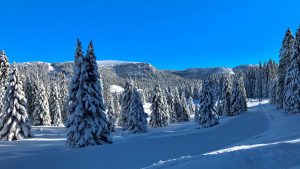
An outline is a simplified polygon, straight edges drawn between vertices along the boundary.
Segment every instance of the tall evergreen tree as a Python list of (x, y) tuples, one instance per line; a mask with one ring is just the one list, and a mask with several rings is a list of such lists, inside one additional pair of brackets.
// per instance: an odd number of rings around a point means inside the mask
[(285, 79), (285, 86), (284, 91), (285, 95), (283, 105), (284, 110), (289, 113), (296, 114), (300, 113), (300, 26), (297, 32), (296, 37), (294, 43), (292, 55), (290, 59), (290, 63), (287, 68)]
[(171, 122), (182, 122), (182, 120), (180, 118), (183, 113), (183, 108), (182, 103), (180, 99), (178, 90), (176, 88), (174, 92), (175, 93), (174, 96), (174, 119), (172, 116), (171, 120), (174, 120)]
[(78, 104), (79, 100), (76, 99), (76, 96), (78, 92), (80, 83), (81, 74), (81, 70), (84, 57), (81, 43), (79, 39), (77, 39), (77, 45), (74, 58), (75, 61), (74, 62), (73, 68), (74, 74), (71, 81), (69, 89), (68, 99), (67, 104), (68, 104), (67, 109), (68, 115), (68, 119), (66, 123), (66, 127), (68, 128), (72, 126), (73, 120), (73, 118), (70, 122), (69, 117), (71, 114), (71, 113), (75, 112), (75, 110)]
[(171, 124), (172, 123), (177, 121), (177, 118), (175, 110), (175, 102), (173, 93), (170, 87), (168, 89), (167, 95), (166, 93), (166, 98), (168, 106), (169, 116)]
[(133, 86), (132, 81), (126, 83), (122, 97), (121, 105), (121, 109), (120, 116), (121, 114), (120, 122), (123, 129), (124, 130), (128, 130), (128, 121), (130, 109), (130, 104), (132, 96), (133, 90)]
[(151, 112), (149, 125), (152, 127), (160, 127), (167, 126), (169, 121), (169, 116), (167, 110), (167, 103), (164, 101), (166, 101), (159, 85), (157, 85), (156, 87), (155, 85), (154, 92), (155, 92), (154, 96), (152, 100), (151, 108)]
[(241, 72), (238, 72), (235, 76), (233, 83), (231, 99), (230, 104), (231, 102), (231, 107), (230, 116), (232, 116), (240, 114), (247, 111), (247, 103), (246, 92), (244, 86), (243, 77)]
[(144, 111), (144, 110), (141, 98), (139, 93), (135, 87), (133, 87), (130, 102), (130, 106), (128, 116), (128, 131), (130, 131), (133, 133), (141, 133), (146, 132), (148, 128), (147, 125), (147, 115)]
[(262, 83), (263, 75), (263, 67), (261, 61), (259, 62), (259, 66), (256, 72), (256, 77), (255, 90), (255, 94), (256, 98), (260, 100), (261, 101), (263, 97), (263, 85), (262, 87), (263, 81)]
[(205, 128), (213, 126), (219, 123), (219, 118), (214, 108), (213, 97), (211, 86), (211, 82), (209, 80), (205, 80), (203, 87), (202, 93), (200, 97), (200, 101), (199, 114), (197, 118), (198, 122), (199, 123), (201, 127)]
[(117, 118), (116, 115), (113, 104), (113, 99), (111, 94), (109, 92), (109, 97), (108, 95), (109, 100), (107, 102), (107, 110), (108, 124), (108, 128), (110, 132), (115, 132), (116, 118)]
[(188, 105), (187, 104), (186, 98), (184, 92), (181, 96), (182, 112), (181, 114), (177, 114), (179, 115), (178, 117), (178, 121), (181, 122), (185, 121), (189, 121), (189, 114), (190, 114)]
[(35, 101), (35, 106), (33, 112), (34, 119), (33, 124), (33, 125), (40, 126), (50, 126), (51, 124), (51, 119), (49, 109), (49, 105), (48, 96), (44, 85), (45, 84), (38, 80), (37, 81), (37, 95)]
[(284, 96), (284, 88), (286, 83), (285, 80), (286, 75), (286, 71), (289, 66), (291, 59), (291, 58), (293, 51), (294, 38), (290, 29), (289, 28), (286, 32), (280, 51), (278, 73), (277, 95), (277, 104), (279, 109), (283, 108)]
[[(10, 65), (9, 64), (8, 59), (4, 51), (0, 51), (0, 101), (2, 102), (4, 101), (5, 93), (7, 86), (8, 79), (9, 75), (9, 69)], [(3, 108), (3, 104), (0, 104), (0, 116), (2, 112), (3, 110), (4, 112)]]
[(15, 140), (19, 140), (25, 138), (31, 137), (31, 124), (28, 117), (27, 113), (26, 104), (26, 100), (22, 86), (22, 81), (20, 81), (18, 70), (15, 64), (14, 63), (10, 76), (8, 88), (5, 98), (6, 103), (4, 108), (5, 110), (4, 114), (1, 115), (0, 120), (0, 139), (3, 140), (10, 141)]
[(223, 86), (222, 89), (222, 113), (220, 113), (220, 114), (228, 116), (230, 113), (231, 105), (230, 98), (231, 100), (232, 85), (232, 81), (231, 76), (226, 76), (224, 80)]
[(78, 63), (81, 65), (80, 77), (73, 77), (79, 80), (78, 90), (75, 96), (76, 96), (74, 100), (78, 103), (74, 109), (76, 111), (68, 113), (70, 114), (67, 127), (67, 140), (66, 144), (71, 148), (79, 148), (89, 146), (101, 145), (102, 144), (111, 143), (110, 135), (107, 124), (107, 121), (103, 99), (99, 73), (93, 46), (92, 42), (90, 42), (87, 52), (82, 63)]
[(63, 126), (61, 111), (61, 107), (60, 107), (58, 90), (56, 84), (52, 84), (50, 94), (49, 103), (50, 113), (52, 121), (52, 125), (55, 126)]

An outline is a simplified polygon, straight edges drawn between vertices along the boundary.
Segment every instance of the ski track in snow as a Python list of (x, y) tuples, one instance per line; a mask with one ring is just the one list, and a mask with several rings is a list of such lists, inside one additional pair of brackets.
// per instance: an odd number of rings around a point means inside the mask
[[(214, 127), (205, 129), (199, 129), (199, 125), (193, 121), (175, 124), (171, 124), (166, 127), (153, 129), (149, 128), (149, 132), (141, 134), (133, 134), (126, 132), (122, 132), (119, 128), (117, 132), (112, 134), (114, 144), (74, 150), (69, 150), (64, 146), (65, 140), (65, 128), (61, 127), (32, 127), (35, 137), (30, 139), (11, 142), (0, 142), (0, 168), (5, 168), (16, 169), (20, 168), (25, 169), (43, 168), (44, 169), (65, 169), (69, 168), (76, 169), (96, 169), (100, 168), (111, 169), (118, 169), (123, 168), (134, 169), (143, 168), (147, 169), (158, 168), (172, 168), (176, 169), (183, 168), (195, 169), (202, 168), (293, 168), (295, 169), (300, 167), (300, 134), (299, 130), (300, 126), (300, 116), (296, 115), (290, 116), (277, 111), (271, 104), (270, 106), (266, 100), (260, 104), (254, 101), (248, 102), (249, 112), (235, 117), (220, 117), (220, 124)], [(149, 105), (144, 107), (148, 111)]]

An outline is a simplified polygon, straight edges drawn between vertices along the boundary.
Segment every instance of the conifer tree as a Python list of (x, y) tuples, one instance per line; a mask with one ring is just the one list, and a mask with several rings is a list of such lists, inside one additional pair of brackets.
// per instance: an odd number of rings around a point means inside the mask
[(31, 124), (28, 117), (27, 113), (26, 104), (26, 100), (22, 86), (22, 81), (20, 81), (18, 70), (15, 64), (14, 64), (12, 68), (12, 69), (9, 80), (8, 89), (5, 98), (5, 103), (6, 103), (4, 108), (5, 110), (4, 114), (1, 115), (0, 120), (0, 140), (10, 141), (15, 140), (19, 140), (25, 138), (31, 137)]
[(121, 124), (120, 121), (120, 113), (121, 109), (119, 101), (119, 95), (115, 92), (112, 97), (114, 98), (112, 100), (113, 104), (112, 102), (113, 106), (113, 111), (114, 109), (116, 123), (119, 125)]
[(284, 88), (286, 83), (285, 80), (286, 75), (286, 71), (289, 66), (291, 58), (293, 51), (294, 38), (290, 29), (289, 28), (286, 32), (280, 51), (278, 72), (277, 97), (277, 104), (279, 109), (283, 108), (283, 105), (285, 94)]
[(176, 89), (175, 88), (174, 101), (174, 117), (175, 115), (174, 119), (172, 118), (171, 120), (174, 120), (171, 122), (181, 122), (181, 119), (180, 118), (183, 113), (183, 108), (182, 103), (180, 99), (178, 90)]
[(247, 111), (247, 101), (246, 94), (244, 86), (243, 77), (241, 72), (238, 72), (235, 76), (233, 83), (231, 99), (231, 107), (230, 116), (238, 115), (239, 114), (243, 113)]
[(188, 102), (189, 109), (190, 115), (195, 114), (195, 105), (192, 97), (190, 95)]
[(108, 124), (108, 128), (110, 132), (115, 132), (116, 119), (116, 115), (113, 104), (113, 99), (110, 93), (109, 95), (109, 100), (107, 102), (108, 107), (107, 105), (107, 107), (108, 111), (107, 109)]
[(174, 96), (172, 92), (171, 88), (168, 88), (168, 91), (166, 97), (167, 102), (168, 106), (169, 116), (171, 124), (172, 123), (177, 121), (177, 118), (175, 110), (175, 103)]
[(60, 107), (58, 91), (56, 84), (52, 84), (50, 94), (49, 105), (50, 109), (50, 113), (52, 121), (52, 125), (55, 126), (63, 126), (61, 111), (61, 107)]
[[(0, 51), (0, 101), (2, 102), (4, 101), (5, 93), (7, 87), (7, 83), (9, 75), (9, 69), (10, 65), (9, 64), (8, 59), (4, 51)], [(1, 115), (3, 107), (3, 104), (0, 104), (0, 115)]]
[(128, 82), (127, 82), (125, 86), (123, 96), (122, 94), (121, 109), (120, 116), (121, 114), (120, 122), (123, 129), (124, 130), (128, 130), (128, 121), (130, 109), (130, 104), (133, 90), (132, 81)]
[(160, 127), (167, 126), (168, 124), (169, 118), (167, 110), (167, 103), (164, 101), (166, 101), (159, 85), (157, 85), (156, 87), (155, 85), (154, 92), (155, 92), (154, 96), (152, 100), (151, 108), (151, 112), (149, 125), (152, 127)]
[(296, 114), (300, 113), (300, 26), (297, 32), (296, 37), (294, 43), (292, 55), (290, 59), (290, 63), (287, 68), (285, 79), (285, 85), (284, 92), (285, 96), (284, 98), (283, 107), (285, 111), (292, 114)]
[(222, 113), (220, 113), (220, 114), (228, 116), (230, 113), (231, 105), (230, 101), (231, 97), (232, 83), (231, 76), (226, 76), (223, 83), (222, 92)]
[(107, 120), (105, 112), (105, 108), (102, 94), (102, 90), (99, 73), (93, 46), (91, 41), (88, 47), (87, 52), (82, 63), (80, 63), (81, 58), (78, 60), (81, 67), (79, 77), (74, 77), (74, 79), (78, 79), (79, 81), (78, 89), (74, 100), (78, 103), (73, 110), (75, 110), (74, 112), (70, 112), (69, 121), (67, 128), (67, 140), (66, 144), (71, 148), (80, 148), (88, 146), (92, 146), (104, 144), (111, 143), (110, 135), (107, 124)]
[(59, 94), (59, 102), (61, 109), (61, 114), (63, 123), (64, 122), (66, 122), (68, 117), (67, 109), (68, 103), (67, 104), (68, 98), (67, 99), (68, 95), (68, 83), (66, 78), (64, 74), (63, 73), (59, 73), (58, 76), (60, 82), (59, 85), (59, 90), (58, 88)]
[(189, 121), (189, 114), (190, 114), (188, 105), (187, 104), (186, 98), (184, 93), (182, 93), (181, 98), (182, 109), (182, 113), (181, 114), (177, 114), (179, 115), (178, 118), (178, 122)]
[(48, 94), (47, 96), (46, 90), (44, 85), (45, 84), (38, 80), (37, 81), (37, 86), (34, 87), (37, 87), (37, 95), (35, 101), (33, 113), (34, 118), (33, 125), (38, 126), (50, 126), (51, 124), (51, 119), (49, 109)]
[(219, 122), (219, 118), (214, 108), (213, 97), (212, 91), (211, 88), (211, 83), (209, 80), (205, 80), (203, 87), (202, 93), (200, 97), (199, 116), (198, 114), (197, 120), (201, 127), (205, 128), (213, 126), (218, 124)]
[(67, 105), (68, 119), (66, 123), (66, 127), (68, 128), (72, 126), (73, 118), (70, 122), (69, 117), (71, 114), (71, 113), (75, 112), (76, 107), (78, 104), (79, 100), (76, 99), (76, 95), (77, 95), (79, 89), (81, 73), (81, 69), (84, 57), (81, 43), (79, 39), (77, 39), (77, 45), (74, 58), (75, 61), (74, 62), (73, 68), (74, 74), (73, 76), (70, 84), (68, 98)]
[(144, 111), (144, 110), (141, 98), (139, 93), (135, 87), (133, 87), (130, 102), (130, 106), (128, 116), (128, 131), (129, 131), (133, 133), (141, 133), (146, 132), (148, 128), (147, 125), (147, 115)]
[(270, 90), (269, 95), (270, 99), (270, 103), (274, 104), (278, 103), (276, 101), (277, 95), (276, 97), (277, 92), (276, 94), (277, 89), (277, 85), (278, 83), (276, 78), (275, 78), (271, 80), (270, 85)]
[(261, 61), (259, 63), (259, 67), (257, 71), (256, 72), (256, 77), (255, 90), (256, 98), (260, 100), (258, 101), (261, 101), (263, 97), (263, 88), (262, 83), (263, 85), (262, 81), (263, 77), (263, 67)]

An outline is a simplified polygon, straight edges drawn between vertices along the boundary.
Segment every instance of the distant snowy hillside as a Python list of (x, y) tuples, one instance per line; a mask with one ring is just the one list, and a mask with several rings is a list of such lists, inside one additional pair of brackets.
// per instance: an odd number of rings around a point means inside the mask
[(141, 62), (128, 62), (124, 61), (110, 60), (99, 60), (101, 61), (97, 61), (97, 64), (100, 66), (113, 66), (127, 64), (134, 63), (132, 64), (139, 63)]
[(193, 79), (203, 79), (213, 74), (234, 74), (234, 71), (230, 68), (218, 67), (214, 67), (216, 68), (192, 68), (180, 71), (168, 71), (166, 72), (170, 72), (176, 75), (180, 76), (184, 78)]

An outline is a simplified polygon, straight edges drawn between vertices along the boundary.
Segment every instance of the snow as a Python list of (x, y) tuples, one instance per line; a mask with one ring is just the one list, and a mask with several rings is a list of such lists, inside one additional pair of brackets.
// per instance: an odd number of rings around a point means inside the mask
[(99, 60), (101, 61), (97, 61), (97, 64), (100, 66), (109, 66), (107, 67), (112, 66), (121, 65), (133, 63), (133, 64), (138, 63), (140, 62), (130, 62), (124, 61), (110, 60)]
[(120, 86), (116, 85), (110, 85), (110, 91), (111, 93), (115, 93), (115, 92), (119, 94), (123, 93), (124, 90), (125, 89)]
[[(150, 169), (161, 168), (169, 168), (176, 169), (187, 168), (191, 169), (206, 168), (276, 168), (291, 168), (295, 169), (300, 167), (300, 115), (290, 115), (280, 112), (266, 100), (260, 103), (254, 100), (248, 101), (249, 111), (240, 115), (233, 117), (220, 117), (220, 124), (210, 128), (199, 128), (199, 125), (193, 121), (171, 124), (166, 127), (158, 128), (149, 128), (148, 133), (136, 134), (131, 134), (128, 132), (124, 132), (119, 128), (112, 134), (113, 144), (86, 148), (75, 150), (66, 149), (65, 144), (65, 128), (61, 127), (33, 127), (32, 130), (35, 135), (35, 138), (11, 142), (0, 142), (0, 168), (24, 169), (28, 168), (32, 169), (37, 168), (50, 169), (55, 168), (60, 169), (80, 169), (85, 168), (89, 169), (100, 168), (115, 169), (126, 168), (131, 169), (146, 168)], [(147, 109), (150, 105), (146, 103), (143, 107)]]

